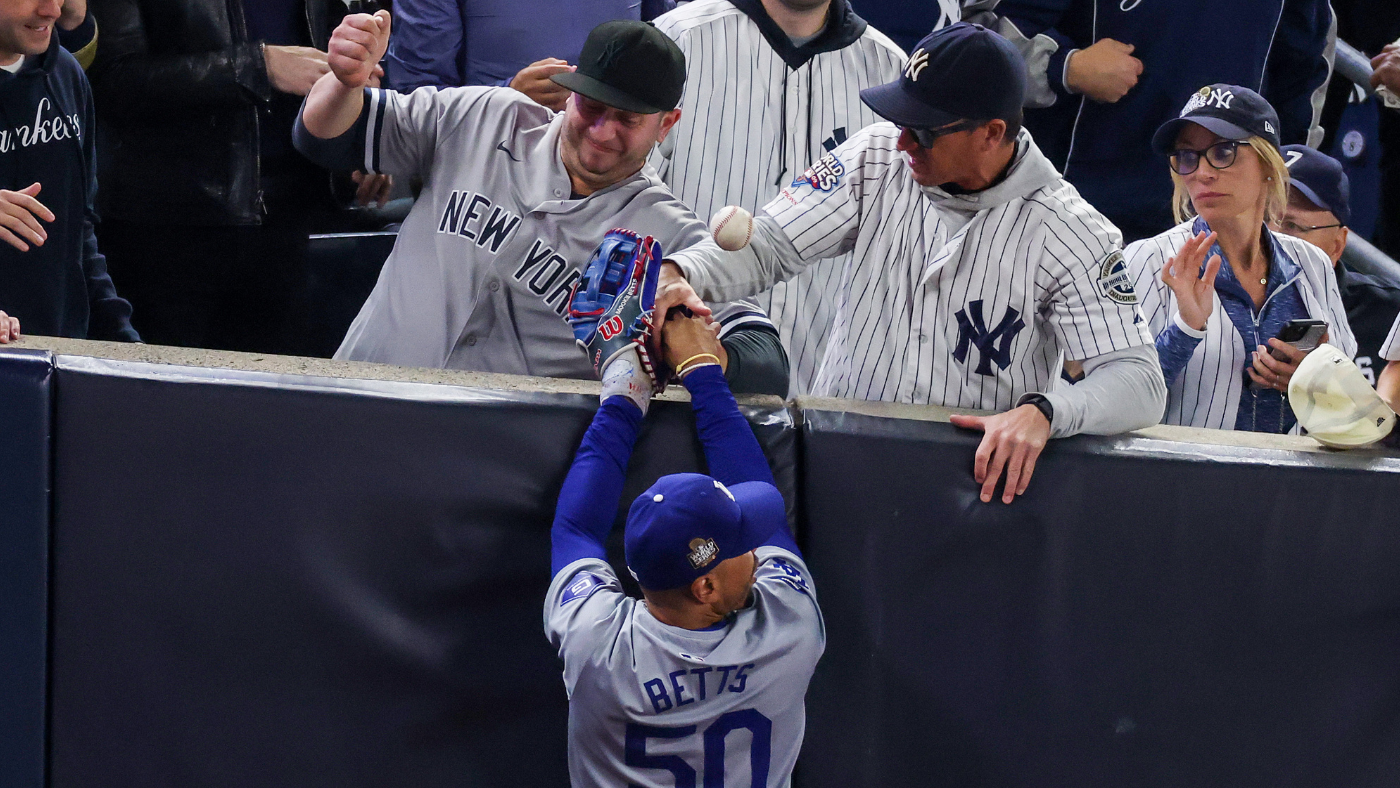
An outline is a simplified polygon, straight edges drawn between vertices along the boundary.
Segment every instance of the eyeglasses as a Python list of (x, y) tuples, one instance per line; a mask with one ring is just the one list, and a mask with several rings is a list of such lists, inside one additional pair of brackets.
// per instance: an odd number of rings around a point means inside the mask
[(1323, 229), (1334, 228), (1339, 228), (1344, 226), (1341, 222), (1332, 224), (1309, 226), (1300, 225), (1288, 219), (1285, 219), (1279, 222), (1280, 229), (1287, 233), (1308, 233)]
[(1232, 166), (1236, 159), (1238, 150), (1241, 143), (1237, 141), (1224, 141), (1213, 145), (1203, 151), (1191, 149), (1179, 149), (1174, 152), (1171, 158), (1173, 170), (1183, 176), (1195, 172), (1198, 168), (1202, 157), (1216, 170), (1222, 170)]
[(976, 128), (983, 123), (975, 120), (961, 120), (948, 125), (932, 129), (901, 126), (901, 130), (910, 132), (915, 138), (919, 145), (924, 148), (931, 148), (937, 138)]

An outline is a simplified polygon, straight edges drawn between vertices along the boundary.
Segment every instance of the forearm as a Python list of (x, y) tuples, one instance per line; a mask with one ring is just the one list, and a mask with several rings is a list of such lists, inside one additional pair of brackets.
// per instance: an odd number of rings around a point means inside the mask
[(1080, 434), (1113, 435), (1159, 423), (1165, 410), (1167, 393), (1156, 351), (1151, 346), (1140, 346), (1106, 354), (1082, 361), (1086, 374), (1082, 382), (1044, 393), (1054, 409), (1051, 437), (1057, 438)]
[(1165, 384), (1169, 386), (1173, 384), (1194, 353), (1196, 348), (1205, 336), (1205, 331), (1197, 331), (1184, 324), (1178, 314), (1156, 337), (1155, 345)]
[(806, 268), (809, 262), (804, 260), (775, 219), (762, 211), (754, 218), (753, 233), (749, 243), (737, 252), (725, 252), (710, 238), (667, 257), (681, 268), (693, 289), (706, 301), (732, 301), (766, 291), (779, 282), (792, 278)]
[[(366, 169), (365, 150), (366, 119), (363, 112), (344, 133), (330, 138), (322, 138), (312, 133), (303, 119), (308, 109), (305, 102), (292, 131), (293, 145), (301, 154), (313, 162), (332, 171), (353, 171)], [(364, 106), (362, 90), (360, 107)]]
[(585, 435), (560, 492), (551, 533), (552, 551), (551, 574), (556, 574), (567, 565), (583, 558), (606, 559), (606, 540), (611, 530), (624, 485), (627, 465), (643, 421), (643, 413), (626, 397), (616, 396), (602, 403)]
[(305, 100), (301, 110), (299, 120), (309, 134), (323, 140), (338, 138), (350, 131), (362, 114), (365, 102), (365, 92), (363, 88), (350, 88), (329, 72), (317, 81)]
[(690, 393), (698, 432), (711, 476), (725, 484), (735, 484), (752, 481), (774, 482), (771, 470), (747, 421), (741, 414), (724, 375), (717, 365), (701, 367), (686, 375), (683, 384)]
[(95, 18), (89, 13), (78, 26), (70, 30), (63, 29), (61, 25), (56, 31), (61, 45), (72, 53), (84, 70), (88, 69), (92, 64), (96, 54), (98, 32)]
[(105, 257), (99, 252), (92, 224), (84, 221), (85, 235), (83, 245), (84, 258), (83, 263), (89, 302), (89, 321), (87, 339), (132, 342), (142, 341), (130, 323), (132, 308), (129, 302), (118, 295), (106, 267)]
[(1381, 373), (1376, 386), (1378, 394), (1394, 410), (1400, 411), (1400, 361), (1389, 361)]
[(738, 328), (722, 340), (728, 359), (725, 373), (731, 392), (745, 394), (767, 394), (786, 397), (790, 383), (790, 372), (789, 361), (777, 334), (766, 328)]

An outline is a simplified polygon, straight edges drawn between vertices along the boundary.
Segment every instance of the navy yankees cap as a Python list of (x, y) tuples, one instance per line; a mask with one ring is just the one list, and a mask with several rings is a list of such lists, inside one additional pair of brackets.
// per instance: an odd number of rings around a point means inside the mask
[(1349, 223), (1349, 179), (1341, 163), (1332, 157), (1304, 145), (1289, 145), (1281, 149), (1289, 174), (1289, 183), (1318, 208), (1331, 212), (1342, 225)]
[(1027, 70), (1023, 57), (1013, 44), (998, 34), (978, 24), (960, 22), (931, 33), (919, 42), (910, 56), (899, 80), (860, 91), (862, 101), (881, 117), (899, 126), (918, 128), (935, 128), (963, 120), (1020, 120), (1027, 83)]
[(625, 562), (643, 588), (658, 591), (682, 587), (715, 569), (720, 562), (743, 554), (764, 544), (780, 527), (786, 527), (786, 511), (781, 493), (767, 482), (747, 482), (728, 487), (707, 475), (687, 473), (664, 476), (634, 501), (629, 511), (624, 534)]
[(1203, 87), (1191, 95), (1177, 118), (1168, 121), (1158, 128), (1152, 139), (1153, 150), (1164, 155), (1172, 155), (1176, 148), (1176, 139), (1181, 129), (1189, 123), (1195, 123), (1227, 140), (1242, 141), (1254, 136), (1263, 137), (1277, 149), (1281, 147), (1278, 115), (1272, 106), (1257, 92), (1241, 86), (1219, 83)]
[(650, 114), (672, 110), (678, 105), (685, 80), (685, 56), (673, 41), (650, 24), (634, 20), (614, 20), (599, 24), (589, 34), (582, 49), (576, 71), (551, 75), (551, 81), (584, 96), (625, 111)]

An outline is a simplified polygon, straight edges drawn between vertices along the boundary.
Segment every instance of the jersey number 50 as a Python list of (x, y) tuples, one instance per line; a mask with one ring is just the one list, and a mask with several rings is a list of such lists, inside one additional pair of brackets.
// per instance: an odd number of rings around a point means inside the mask
[[(753, 735), (750, 753), (751, 785), (766, 786), (770, 764), (772, 721), (754, 709), (744, 709), (724, 713), (703, 732), (704, 788), (724, 788), (725, 738), (733, 730), (746, 729)], [(693, 735), (698, 730), (696, 725), (674, 727), (645, 725), (633, 723), (626, 726), (625, 763), (636, 768), (666, 770), (674, 776), (676, 788), (697, 788), (697, 771), (679, 755), (646, 755), (646, 738), (680, 739)], [(634, 783), (628, 788), (639, 788)]]

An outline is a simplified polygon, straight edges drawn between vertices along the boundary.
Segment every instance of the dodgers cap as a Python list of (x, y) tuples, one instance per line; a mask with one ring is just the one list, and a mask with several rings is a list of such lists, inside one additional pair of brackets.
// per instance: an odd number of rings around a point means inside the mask
[(1299, 365), (1289, 384), (1288, 399), (1300, 425), (1314, 438), (1324, 445), (1335, 448), (1358, 448), (1386, 438), (1394, 426), (1396, 415), (1371, 386), (1357, 366), (1337, 348), (1324, 344), (1309, 353)]
[(728, 487), (713, 478), (700, 474), (687, 473), (664, 476), (634, 501), (629, 511), (624, 534), (625, 562), (643, 588), (658, 591), (682, 587), (713, 570), (720, 562), (743, 554), (764, 544), (780, 527), (786, 527), (786, 511), (781, 493), (767, 482), (747, 482)]
[(576, 71), (551, 75), (551, 81), (586, 97), (625, 111), (649, 114), (670, 111), (678, 105), (683, 89), (686, 71), (684, 54), (672, 40), (649, 23), (633, 20), (612, 20), (598, 25), (589, 33), (580, 55)]
[(1199, 125), (1227, 140), (1242, 141), (1254, 136), (1262, 137), (1277, 149), (1281, 146), (1278, 115), (1272, 106), (1257, 92), (1241, 86), (1218, 83), (1203, 87), (1191, 95), (1177, 118), (1162, 124), (1154, 134), (1152, 144), (1154, 151), (1164, 155), (1172, 155), (1176, 147), (1176, 139), (1182, 127), (1192, 123)]
[(1342, 225), (1349, 223), (1349, 179), (1341, 163), (1328, 155), (1303, 145), (1288, 145), (1281, 149), (1289, 174), (1289, 183), (1316, 206), (1333, 214)]
[(1020, 119), (1028, 79), (1025, 61), (1014, 45), (1002, 36), (978, 24), (960, 22), (931, 33), (917, 44), (898, 79), (889, 83), (864, 89), (860, 93), (862, 101), (881, 117), (899, 126), (918, 128), (934, 128), (962, 120), (1003, 120), (1010, 122)]

